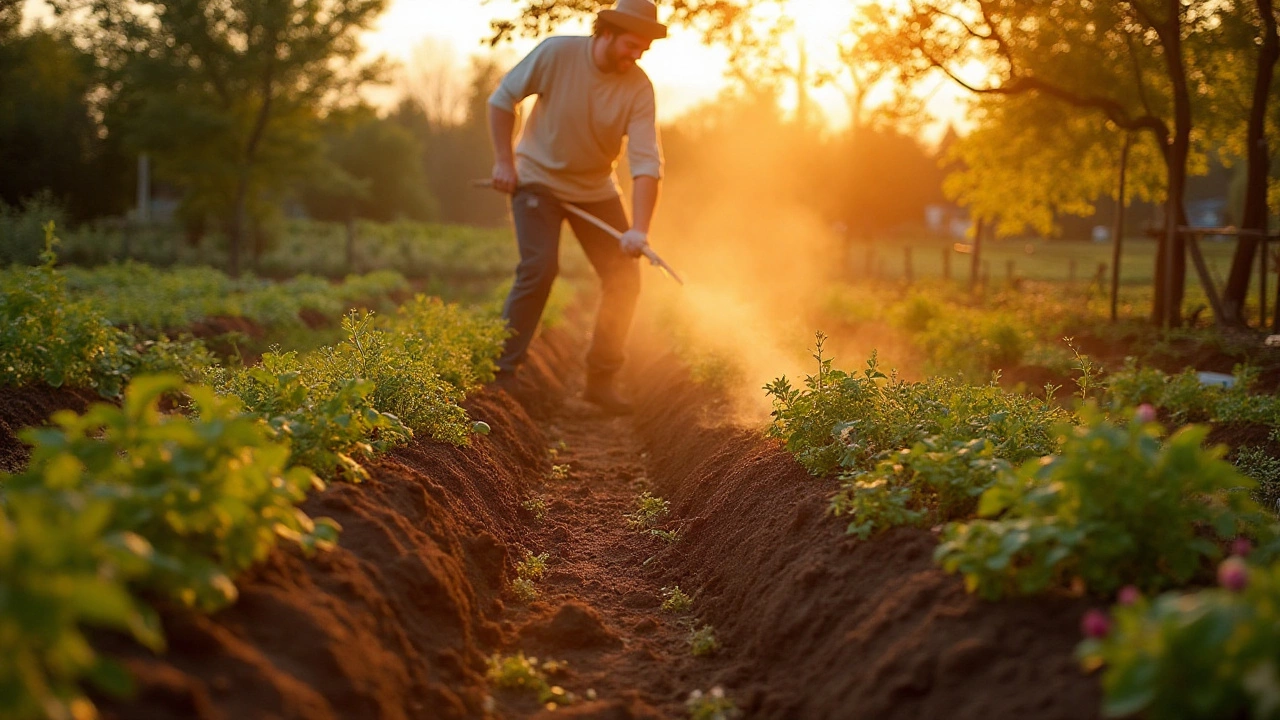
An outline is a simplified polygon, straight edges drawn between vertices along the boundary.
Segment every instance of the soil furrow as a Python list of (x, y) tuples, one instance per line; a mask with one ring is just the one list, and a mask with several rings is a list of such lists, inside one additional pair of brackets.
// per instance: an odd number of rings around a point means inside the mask
[[(539, 598), (527, 604), (513, 600), (506, 617), (507, 641), (501, 651), (567, 662), (568, 670), (550, 678), (583, 699), (576, 705), (556, 711), (556, 716), (638, 718), (683, 717), (683, 699), (719, 666), (717, 659), (693, 657), (689, 642), (691, 616), (662, 610), (664, 584), (659, 559), (676, 548), (653, 530), (679, 530), (661, 519), (651, 527), (638, 527), (628, 521), (641, 493), (654, 487), (645, 470), (647, 456), (630, 417), (609, 417), (581, 399), (581, 381), (567, 381), (561, 403), (543, 419), (551, 469), (532, 499), (546, 503), (542, 519), (531, 519), (528, 535), (517, 553), (548, 554), (546, 577), (538, 583)], [(504, 717), (525, 717), (541, 709), (528, 693), (499, 692), (499, 710)]]

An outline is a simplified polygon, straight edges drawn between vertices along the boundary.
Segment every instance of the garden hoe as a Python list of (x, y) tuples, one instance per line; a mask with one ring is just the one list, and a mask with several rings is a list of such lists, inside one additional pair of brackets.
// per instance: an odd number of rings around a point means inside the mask
[[(622, 233), (601, 219), (577, 206), (571, 203), (555, 199), (559, 204), (568, 212), (592, 224), (616, 240), (620, 242)], [(671, 266), (646, 244), (641, 252), (649, 260), (651, 264), (659, 268), (666, 275), (682, 286), (684, 282)], [(492, 181), (487, 179), (473, 181), (475, 187), (492, 188)]]

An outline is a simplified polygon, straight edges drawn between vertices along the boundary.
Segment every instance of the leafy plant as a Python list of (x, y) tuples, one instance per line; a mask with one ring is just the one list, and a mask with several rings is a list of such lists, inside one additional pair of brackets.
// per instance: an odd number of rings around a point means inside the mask
[(17, 720), (35, 720), (50, 717), (91, 717), (94, 705), (83, 695), (80, 684), (85, 680), (106, 691), (122, 695), (132, 687), (129, 676), (120, 666), (94, 652), (83, 632), (88, 626), (125, 632), (156, 652), (164, 646), (158, 619), (149, 608), (133, 599), (126, 583), (147, 574), (154, 560), (151, 545), (134, 533), (110, 530), (112, 510), (109, 500), (89, 499), (74, 508), (51, 494), (31, 493), (6, 496), (0, 506), (0, 636), (0, 715)]
[(712, 655), (719, 650), (720, 645), (714, 634), (714, 627), (705, 624), (700, 627), (697, 627), (692, 630), (689, 637), (689, 641), (691, 652), (695, 657), (700, 657)]
[(219, 392), (237, 396), (250, 412), (264, 419), (277, 437), (289, 441), (291, 449), (289, 464), (307, 467), (326, 477), (334, 476), (360, 481), (369, 477), (360, 460), (410, 440), (412, 432), (397, 416), (375, 409), (370, 398), (375, 389), (373, 382), (353, 378), (327, 383), (307, 382), (308, 374), (295, 353), (269, 352), (263, 356), (261, 365), (234, 372), (218, 370), (211, 373)]
[(733, 702), (725, 693), (724, 688), (716, 686), (705, 694), (700, 690), (695, 690), (691, 692), (685, 703), (690, 720), (731, 720), (742, 715)]
[(643, 530), (652, 528), (657, 522), (669, 512), (669, 502), (648, 492), (644, 491), (636, 498), (633, 512), (626, 515), (627, 523), (632, 529)]
[(547, 512), (547, 503), (545, 497), (539, 495), (535, 495), (526, 500), (522, 503), (522, 507), (533, 516), (535, 520), (540, 521), (544, 518)]
[(39, 381), (53, 387), (80, 387), (93, 389), (104, 398), (117, 398), (132, 375), (144, 371), (176, 371), (191, 379), (197, 369), (209, 361), (202, 344), (194, 342), (175, 343), (165, 338), (153, 343), (140, 343), (131, 335), (112, 326), (99, 310), (87, 301), (74, 299), (68, 294), (65, 276), (56, 267), (54, 227), (50, 224), (45, 227), (45, 247), (41, 266), (0, 271), (0, 385), (21, 385)]
[(661, 607), (664, 611), (676, 613), (684, 613), (689, 611), (692, 607), (692, 598), (682, 591), (680, 586), (662, 587), (661, 592), (664, 598)]
[[(108, 533), (132, 533), (144, 538), (155, 549), (145, 581), (184, 603), (211, 610), (235, 600), (234, 575), (266, 557), (279, 537), (289, 540), (308, 550), (332, 546), (339, 528), (329, 519), (314, 521), (294, 505), (304, 500), (308, 490), (324, 487), (309, 469), (286, 469), (290, 448), (273, 440), (264, 424), (242, 413), (238, 400), (217, 396), (209, 387), (185, 386), (173, 375), (137, 378), (126, 391), (122, 407), (96, 403), (81, 416), (65, 410), (52, 416), (54, 427), (24, 430), (21, 437), (34, 446), (27, 471), (2, 479), (6, 497), (47, 496), (72, 509), (99, 498), (109, 503)], [(192, 398), (197, 413), (192, 417), (162, 414), (158, 406), (162, 395), (181, 392)]]
[(962, 572), (969, 589), (991, 599), (1006, 594), (1030, 594), (1077, 581), (1090, 591), (1107, 594), (1128, 583), (1149, 590), (1187, 582), (1221, 553), (1211, 537), (1232, 538), (1246, 528), (1259, 527), (1256, 505), (1239, 489), (1253, 484), (1221, 459), (1222, 448), (1204, 450), (1205, 427), (1187, 426), (1162, 443), (1159, 426), (1134, 420), (1124, 426), (1110, 424), (1097, 410), (1085, 408), (1081, 427), (1059, 426), (1063, 447), (1056, 457), (1024, 464), (1019, 472), (1002, 475), (981, 497), (978, 512), (985, 519), (947, 524), (935, 557), (948, 572)]
[(557, 685), (552, 685), (547, 678), (549, 674), (554, 675), (563, 665), (550, 660), (540, 667), (537, 657), (526, 657), (521, 651), (516, 654), (504, 657), (496, 654), (489, 658), (487, 676), (490, 683), (497, 688), (529, 692), (537, 696), (537, 701), (549, 710), (576, 702), (576, 696)]
[(1239, 557), (1223, 563), (1228, 571), (1241, 573), (1240, 578), (1226, 577), (1223, 588), (1184, 593), (1167, 593), (1150, 600), (1139, 597), (1111, 609), (1111, 623), (1081, 643), (1077, 652), (1087, 670), (1105, 669), (1101, 677), (1104, 694), (1103, 713), (1112, 717), (1140, 714), (1153, 720), (1243, 717), (1280, 718), (1280, 565), (1247, 568)]
[(1238, 470), (1255, 481), (1257, 484), (1251, 495), (1259, 504), (1275, 513), (1280, 513), (1280, 459), (1267, 453), (1264, 448), (1253, 446), (1238, 449), (1234, 463)]
[(525, 558), (516, 564), (516, 572), (517, 576), (512, 582), (512, 589), (517, 598), (525, 602), (531, 602), (540, 596), (535, 583), (545, 575), (549, 553), (544, 553), (536, 555), (530, 551), (526, 551)]

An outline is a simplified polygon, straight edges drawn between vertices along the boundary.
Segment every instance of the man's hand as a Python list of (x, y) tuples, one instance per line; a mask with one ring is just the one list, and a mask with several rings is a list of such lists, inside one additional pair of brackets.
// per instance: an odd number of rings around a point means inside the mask
[(648, 244), (647, 239), (647, 234), (639, 230), (632, 228), (623, 233), (619, 241), (620, 246), (624, 253), (631, 257), (639, 257)]
[(492, 174), (492, 188), (504, 193), (511, 194), (515, 192), (518, 180), (514, 164), (510, 162), (498, 161), (494, 166)]

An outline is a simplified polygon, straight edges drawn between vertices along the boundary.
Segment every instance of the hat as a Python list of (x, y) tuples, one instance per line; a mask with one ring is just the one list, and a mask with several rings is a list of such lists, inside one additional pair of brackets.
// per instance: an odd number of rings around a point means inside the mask
[(618, 0), (614, 8), (601, 10), (597, 15), (600, 19), (626, 31), (652, 39), (661, 39), (667, 36), (667, 27), (658, 22), (656, 5), (650, 0)]

